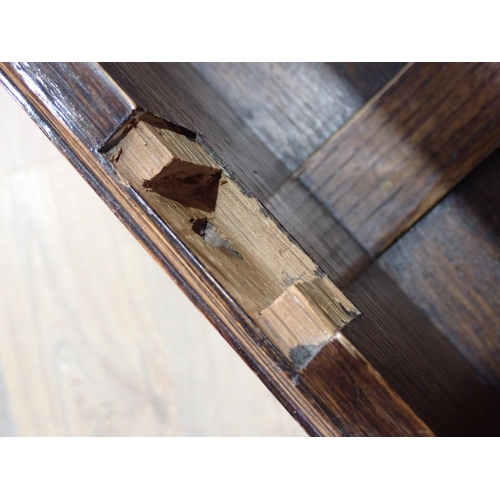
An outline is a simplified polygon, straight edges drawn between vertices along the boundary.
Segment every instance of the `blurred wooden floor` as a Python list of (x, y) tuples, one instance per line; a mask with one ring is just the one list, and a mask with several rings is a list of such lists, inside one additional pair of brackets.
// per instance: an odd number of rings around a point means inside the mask
[(304, 436), (302, 430), (164, 272), (159, 267), (7, 93), (0, 87), (0, 270), (0, 435), (39, 436)]

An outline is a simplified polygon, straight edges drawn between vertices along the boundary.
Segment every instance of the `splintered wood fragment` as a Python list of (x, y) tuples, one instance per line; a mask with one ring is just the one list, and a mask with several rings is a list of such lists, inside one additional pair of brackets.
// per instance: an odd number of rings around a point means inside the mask
[[(222, 171), (212, 158), (193, 140), (181, 134), (156, 126), (145, 127), (136, 127), (138, 139), (143, 141), (144, 145), (150, 153), (147, 162), (137, 163), (137, 174), (142, 182), (142, 187), (187, 206), (209, 211), (213, 211), (215, 208), (219, 183)], [(119, 162), (122, 149), (118, 144), (110, 153), (110, 158), (114, 163)], [(156, 120), (156, 125), (160, 124), (160, 120)], [(167, 140), (168, 148), (164, 147)]]
[(296, 369), (303, 369), (333, 335), (358, 314), (347, 299), (336, 290), (332, 289), (330, 280), (319, 278), (311, 282), (293, 284), (267, 308), (262, 311), (261, 315), (263, 323), (268, 327), (268, 331), (272, 341), (285, 352), (288, 347), (287, 357)]
[(125, 180), (138, 191), (152, 209), (163, 219), (256, 324), (268, 340), (276, 347), (295, 370), (301, 370), (334, 334), (360, 312), (321, 271), (308, 255), (288, 236), (254, 196), (239, 183), (230, 172), (225, 172), (199, 143), (150, 120), (147, 115), (133, 126), (107, 155), (114, 165), (120, 178)]

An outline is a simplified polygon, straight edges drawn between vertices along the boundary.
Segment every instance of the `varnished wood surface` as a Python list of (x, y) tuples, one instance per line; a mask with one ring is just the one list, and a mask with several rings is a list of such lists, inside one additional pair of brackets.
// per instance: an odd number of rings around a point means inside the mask
[(402, 63), (272, 63), (193, 63), (197, 70), (259, 138), (289, 170), (293, 171), (299, 166), (358, 110), (402, 67)]
[(474, 168), (500, 145), (500, 64), (496, 63), (417, 63), (406, 68), (394, 82), (365, 107), (353, 120), (306, 161), (300, 172), (300, 178), (370, 254), (375, 255), (388, 246), (439, 200), (462, 178)]
[[(368, 273), (366, 287), (373, 295), (366, 297), (365, 307), (370, 313), (363, 322), (351, 325), (346, 331), (357, 343), (387, 378), (411, 402), (413, 409), (426, 417), (436, 431), (442, 435), (496, 433), (495, 420), (498, 413), (496, 394), (478, 381), (475, 372), (453, 347), (440, 339), (438, 331), (398, 288), (383, 289), (370, 282)], [(327, 219), (322, 216), (320, 220), (331, 230), (325, 245), (308, 244), (312, 250), (320, 248), (318, 255), (335, 262), (328, 271), (336, 272), (339, 279), (351, 279), (369, 261), (361, 250), (359, 261), (355, 253), (357, 247), (344, 229), (332, 219)], [(301, 204), (291, 196), (287, 197), (288, 193), (301, 191), (302, 186), (294, 179), (279, 188), (277, 196), (271, 195), (270, 208), (281, 220), (286, 219), (282, 214), (292, 213), (292, 219), (303, 223), (298, 225), (290, 223), (288, 227), (296, 227), (297, 239), (307, 246), (308, 242), (321, 242), (320, 235), (310, 239), (316, 228), (307, 228), (308, 217), (303, 217), (303, 206), (313, 206), (314, 213), (324, 214), (321, 208), (307, 192)], [(433, 355), (426, 357), (426, 346), (433, 346), (433, 341), (435, 345)], [(385, 313), (386, 324), (378, 323), (377, 318)], [(415, 324), (419, 326), (421, 337), (417, 335)], [(335, 257), (340, 256), (341, 265), (337, 264)], [(354, 255), (345, 246), (351, 245)], [(445, 105), (443, 111), (445, 120), (447, 109)], [(328, 254), (331, 248), (338, 253)], [(383, 327), (385, 336), (379, 334)], [(465, 385), (456, 384), (457, 379)], [(346, 252), (342, 260), (342, 251)], [(438, 114), (438, 119), (444, 118)]]
[[(329, 395), (314, 394), (306, 385), (307, 372), (296, 374), (282, 356), (277, 353), (262, 333), (251, 321), (178, 239), (169, 227), (145, 204), (143, 199), (132, 189), (120, 183), (109, 163), (96, 151), (88, 147), (85, 132), (79, 133), (78, 128), (70, 130), (65, 125), (65, 121), (52, 113), (54, 103), (47, 103), (39, 98), (40, 94), (47, 97), (44, 87), (52, 85), (52, 79), (59, 79), (61, 75), (48, 69), (43, 80), (37, 80), (38, 92), (26, 89), (26, 73), (30, 74), (30, 65), (25, 65), (23, 75), (9, 66), (3, 66), (4, 81), (27, 110), (48, 132), (51, 138), (79, 170), (95, 189), (165, 268), (169, 271), (191, 297), (203, 310), (224, 336), (294, 416), (314, 435), (327, 435), (360, 434), (359, 422), (363, 421), (370, 425), (366, 419), (353, 419), (351, 414), (340, 414), (337, 420), (331, 420), (332, 412), (324, 409)], [(408, 407), (378, 376), (374, 376), (372, 382), (372, 391), (386, 394), (385, 403), (393, 408), (397, 404), (397, 412), (407, 417), (400, 417), (401, 426), (397, 421), (382, 421), (373, 429), (363, 428), (363, 434), (421, 435), (424, 424), (414, 415)], [(360, 359), (352, 347), (348, 352), (356, 364)], [(367, 412), (367, 406), (354, 407), (354, 411)], [(68, 114), (78, 113), (78, 108), (67, 108)], [(85, 79), (85, 70), (78, 79)], [(381, 383), (384, 388), (382, 392), (377, 388)], [(346, 363), (345, 370), (349, 373), (350, 367)], [(381, 416), (390, 414), (382, 411)], [(69, 93), (76, 89), (68, 88)]]
[(304, 436), (304, 432), (164, 272), (143, 249), (2, 87), (0, 93), (2, 116), (0, 123), (0, 226), (2, 235), (0, 299), (0, 436), (100, 436), (104, 435), (133, 436)]
[(381, 256), (380, 264), (408, 295), (437, 326), (446, 337), (469, 359), (484, 378), (500, 390), (500, 153), (496, 152), (420, 221), (399, 241)]
[[(374, 263), (343, 290), (356, 303), (364, 315), (360, 320), (355, 320), (343, 329), (343, 333), (414, 410), (437, 434), (443, 436), (500, 435), (500, 396), (490, 385), (481, 379), (474, 368), (442, 334), (433, 322), (418, 307), (401, 288)], [(448, 293), (443, 285), (442, 293)]]
[[(110, 88), (108, 75), (98, 66), (91, 63), (61, 63), (57, 65), (41, 63), (35, 66), (19, 63), (12, 63), (12, 67), (27, 83), (40, 100), (50, 107), (52, 113), (64, 122), (65, 126), (70, 130), (82, 135), (82, 139), (92, 148), (96, 149), (101, 146), (103, 138), (108, 139), (113, 135), (117, 123), (123, 123), (129, 116), (134, 107), (133, 102), (117, 87)], [(51, 87), (47, 88), (45, 94), (37, 93), (39, 89), (37, 84), (44, 79), (49, 70), (53, 75)], [(76, 68), (82, 68), (93, 77), (84, 81), (78, 78)], [(89, 102), (101, 113), (97, 113), (85, 109)], [(68, 113), (68, 108), (74, 112)], [(69, 88), (74, 91), (68, 93)]]
[[(405, 436), (427, 436), (432, 435), (428, 428), (414, 413), (403, 411), (397, 397), (387, 384), (346, 338), (343, 334), (337, 334), (308, 366), (299, 380), (299, 385), (303, 385), (322, 401), (324, 411), (330, 413), (332, 420), (338, 421), (337, 425), (341, 428), (344, 422), (349, 422), (349, 433), (360, 436), (400, 435)], [(379, 383), (374, 384), (374, 379), (378, 379)], [(345, 417), (340, 420), (339, 415)]]
[[(481, 372), (492, 384), (496, 383), (496, 298), (487, 296), (497, 283), (496, 172), (492, 166), (481, 182), (470, 177), (415, 227), (424, 227), (420, 237), (413, 240), (411, 230), (394, 247), (379, 261), (392, 279), (376, 265), (363, 270), (372, 261), (340, 219), (335, 220), (296, 177), (283, 183), (284, 175), (271, 188), (259, 186), (258, 173), (251, 182), (262, 199), (268, 198), (270, 211), (280, 219), (291, 219), (284, 225), (336, 281), (348, 285), (345, 291), (364, 315), (347, 325), (338, 339), (346, 342), (341, 355), (334, 349), (335, 340), (325, 346), (306, 368), (298, 371), (273, 349), (266, 334), (246, 317), (240, 308), (242, 297), (232, 303), (220, 276), (215, 283), (200, 265), (200, 256), (185, 246), (163, 218), (162, 209), (152, 207), (138, 187), (130, 189), (97, 150), (109, 137), (110, 127), (99, 125), (99, 120), (90, 120), (91, 128), (86, 130), (86, 104), (79, 77), (69, 87), (76, 95), (75, 101), (61, 101), (56, 90), (64, 80), (64, 71), (50, 71), (50, 64), (42, 70), (50, 91), (46, 92), (37, 77), (38, 92), (26, 91), (26, 107), (108, 203), (205, 311), (225, 336), (280, 399), (313, 434), (356, 435), (420, 435), (424, 427), (419, 417), (439, 435), (497, 435), (500, 410), (498, 394), (477, 375)], [(266, 154), (266, 146), (253, 135), (252, 126), (224, 104), (203, 104), (204, 99), (215, 95), (185, 66), (133, 67), (120, 66), (121, 75), (132, 87), (142, 81), (145, 86), (135, 89), (146, 109), (149, 101), (170, 113), (169, 119), (198, 133), (199, 143), (211, 149), (205, 131), (211, 130), (225, 169), (233, 167), (228, 158), (236, 158), (238, 136), (247, 134), (253, 146)], [(449, 84), (454, 108), (436, 101), (435, 114), (410, 113), (407, 125), (420, 118), (417, 128), (430, 126), (437, 133), (426, 138), (432, 146), (445, 144), (433, 158), (444, 161), (438, 184), (447, 189), (474, 165), (466, 162), (491, 146), (495, 116), (486, 122), (473, 114), (468, 106), (490, 97), (480, 89), (489, 65), (471, 71), (477, 78), (477, 99), (467, 98), (464, 86), (429, 71), (429, 84), (440, 77), (444, 88)], [(444, 141), (446, 127), (439, 129), (438, 123), (449, 124), (465, 149), (451, 152), (453, 146)], [(27, 65), (24, 72), (10, 70), (10, 78), (22, 90), (25, 76), (41, 75)], [(188, 102), (168, 95), (192, 79)], [(432, 230), (422, 224), (442, 206), (447, 208), (446, 216), (434, 220)], [(220, 134), (210, 125), (220, 111), (225, 130)], [(448, 264), (429, 278), (424, 271), (441, 262)], [(456, 191), (467, 199), (467, 208), (461, 202), (446, 206), (447, 199), (456, 200)], [(115, 89), (119, 110), (131, 102)], [(452, 245), (454, 230), (466, 243), (459, 249)], [(160, 88), (166, 74), (174, 82), (168, 91)], [(262, 173), (267, 168), (284, 168), (280, 162), (260, 165)], [(404, 158), (406, 148), (395, 149), (392, 159)], [(478, 127), (468, 130), (469, 143), (461, 120)], [(235, 169), (251, 178), (251, 174), (239, 164)], [(457, 158), (466, 161), (450, 173)], [(343, 131), (370, 109), (371, 103)], [(458, 102), (466, 117), (454, 110)], [(436, 307), (434, 289), (442, 300)], [(116, 128), (124, 121), (117, 112)], [(380, 145), (392, 147), (390, 137)], [(441, 336), (445, 329), (453, 344)], [(431, 184), (436, 180), (432, 175), (424, 179)], [(243, 128), (229, 131), (231, 123)], [(250, 159), (247, 149), (241, 160)], [(139, 70), (146, 69), (143, 81)], [(433, 94), (426, 101), (439, 99)], [(191, 126), (197, 122), (204, 130)], [(226, 132), (235, 132), (234, 140)], [(196, 111), (193, 100), (201, 106)]]
[[(230, 106), (240, 118), (289, 170), (294, 170), (335, 132), (403, 67), (405, 63), (193, 63), (197, 70)], [(325, 209), (313, 194), (298, 179), (288, 178), (284, 183), (280, 176), (280, 186), (273, 185), (273, 192), (265, 200), (265, 205), (289, 232), (321, 266), (338, 286), (343, 286), (363, 270), (370, 261), (367, 253), (353, 237)], [(274, 169), (272, 165), (261, 168)], [(250, 187), (256, 180), (250, 179)]]

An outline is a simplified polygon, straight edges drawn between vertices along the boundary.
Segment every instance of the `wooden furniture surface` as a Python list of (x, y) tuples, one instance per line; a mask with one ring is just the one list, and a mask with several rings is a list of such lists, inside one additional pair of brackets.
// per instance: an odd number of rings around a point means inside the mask
[(500, 403), (498, 377), (499, 285), (497, 148), (499, 144), (498, 64), (371, 64), (113, 64), (13, 63), (0, 65), (2, 83), (152, 255), (176, 281), (291, 414), (311, 435), (362, 436), (498, 435), (500, 425)]
[(0, 102), (3, 119), (0, 123), (0, 228), (1, 234), (0, 279), (0, 436), (304, 436), (305, 432), (230, 347), (202, 314), (149, 255), (1, 85)]

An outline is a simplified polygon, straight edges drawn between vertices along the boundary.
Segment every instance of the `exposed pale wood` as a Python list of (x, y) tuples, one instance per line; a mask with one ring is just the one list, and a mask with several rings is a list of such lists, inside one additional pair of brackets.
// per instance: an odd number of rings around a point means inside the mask
[(141, 435), (230, 436), (303, 436), (304, 432), (172, 281), (119, 222), (9, 95), (0, 87), (1, 118), (0, 125), (0, 225), (3, 246), (0, 256), (0, 436), (12, 435), (135, 436)]
[(256, 136), (228, 105), (222, 97), (214, 90), (189, 63), (161, 63), (155, 64), (133, 63), (103, 63), (104, 68), (134, 101), (140, 107), (171, 122), (182, 126), (203, 136), (210, 146), (226, 164), (230, 164), (232, 169), (249, 189), (262, 201), (281, 185), (288, 174), (286, 168)]
[[(187, 206), (193, 207), (211, 213), (215, 208), (222, 169), (195, 141), (181, 134), (153, 125), (161, 123), (159, 119), (145, 114), (141, 117), (141, 124), (133, 130), (139, 134), (137, 138), (143, 147), (149, 149), (152, 153), (143, 161), (139, 161), (133, 166), (134, 177), (139, 180), (139, 186)], [(122, 149), (130, 147), (127, 139), (116, 145), (109, 154), (110, 159), (117, 165), (127, 164), (129, 152)], [(145, 124), (148, 119), (151, 123)], [(168, 142), (168, 147), (163, 146)]]
[(380, 264), (407, 294), (427, 315), (450, 341), (469, 359), (484, 378), (500, 390), (500, 152), (496, 153), (489, 159), (421, 220), (399, 241), (381, 256)]
[[(21, 103), (96, 190), (163, 266), (181, 285), (186, 292), (206, 314), (224, 336), (308, 432), (314, 435), (357, 435), (360, 426), (352, 423), (362, 421), (369, 426), (373, 424), (361, 414), (367, 410), (367, 406), (354, 407), (353, 411), (361, 413), (357, 419), (348, 414), (335, 415), (336, 411), (329, 407), (329, 395), (312, 392), (306, 385), (297, 384), (297, 375), (285, 358), (275, 349), (262, 332), (236, 302), (181, 241), (168, 225), (164, 223), (137, 192), (123, 182), (123, 175), (119, 175), (97, 150), (90, 147), (85, 128), (85, 113), (99, 113), (93, 107), (85, 106), (79, 110), (79, 98), (75, 98), (73, 107), (69, 106), (63, 111), (74, 125), (71, 129), (66, 126), (67, 120), (63, 120), (54, 110), (55, 103), (48, 89), (65, 81), (59, 71), (51, 71), (51, 65), (43, 65), (44, 77), (33, 81), (34, 70), (38, 65), (24, 64), (22, 72), (9, 65), (1, 65), (2, 80)], [(387, 395), (385, 403), (395, 411), (405, 415), (401, 422), (386, 420), (390, 414), (386, 411), (379, 414), (381, 421), (377, 422), (375, 433), (397, 435), (412, 433), (418, 435), (423, 425), (401, 398), (393, 392), (386, 392), (387, 387), (374, 371), (370, 370), (373, 377), (373, 393)], [(96, 77), (83, 67), (74, 69), (79, 80)], [(98, 132), (93, 139), (104, 144), (107, 138)], [(339, 379), (347, 374), (340, 365), (335, 375)], [(353, 363), (362, 363), (362, 356), (352, 355)], [(67, 91), (69, 95), (79, 89), (69, 85)], [(365, 435), (371, 432), (370, 428), (364, 427), (362, 431)], [(105, 98), (113, 99), (111, 92)], [(116, 123), (117, 130), (123, 123)], [(347, 363), (345, 370), (352, 370)]]
[(294, 170), (340, 127), (402, 67), (403, 63), (244, 63), (232, 62), (228, 63), (194, 63), (195, 67), (259, 138), (283, 163), (290, 170)]
[[(309, 349), (309, 344), (320, 346), (359, 312), (345, 297), (340, 290), (326, 277), (317, 278), (321, 273), (317, 266), (283, 231), (253, 196), (243, 189), (225, 172), (221, 180), (214, 209), (203, 210), (192, 204), (182, 204), (178, 196), (170, 199), (158, 194), (165, 190), (158, 183), (154, 191), (148, 188), (148, 179), (162, 177), (171, 167), (173, 157), (181, 155), (178, 150), (197, 164), (185, 164), (186, 176), (191, 171), (196, 175), (201, 165), (210, 172), (220, 172), (220, 166), (196, 143), (179, 134), (141, 120), (108, 154), (124, 182), (130, 184), (159, 216), (165, 221), (258, 326), (287, 359), (300, 366), (307, 363), (316, 351)], [(295, 297), (293, 290), (299, 290), (307, 296), (305, 304), (320, 302), (330, 327), (310, 329), (307, 338), (302, 334), (293, 335), (293, 324), (281, 324), (290, 320), (290, 311), (276, 306)], [(301, 362), (297, 363), (293, 352), (306, 349), (310, 356), (301, 357)], [(161, 181), (171, 187), (171, 179)], [(198, 189), (206, 189), (207, 185), (201, 184)]]
[(319, 199), (371, 254), (377, 254), (397, 238), (428, 210), (460, 180), (490, 154), (500, 143), (500, 63), (477, 63), (420, 63), (409, 66), (350, 122), (313, 155), (304, 165), (299, 176)]
[(310, 282), (302, 282), (296, 283), (287, 288), (273, 303), (261, 312), (259, 323), (265, 326), (264, 330), (271, 340), (288, 358), (296, 369), (303, 369), (314, 357), (342, 326), (346, 324), (359, 313), (336, 291), (328, 281), (319, 278)]

